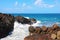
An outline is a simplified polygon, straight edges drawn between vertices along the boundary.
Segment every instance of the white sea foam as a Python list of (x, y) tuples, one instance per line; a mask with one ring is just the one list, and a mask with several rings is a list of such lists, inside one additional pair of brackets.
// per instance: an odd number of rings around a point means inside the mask
[(28, 17), (24, 17), (28, 19), (30, 18)]
[(56, 22), (56, 24), (60, 24), (60, 22)]
[(35, 27), (37, 26), (41, 26), (43, 25), (39, 23), (41, 23), (41, 21), (38, 21), (35, 23), (31, 25)]
[[(10, 35), (5, 38), (0, 39), (3, 40), (24, 40), (24, 37), (28, 36), (29, 34), (28, 30), (29, 26), (32, 26), (28, 24), (23, 24), (19, 23), (16, 21), (15, 20), (14, 26), (14, 30), (11, 35)], [(31, 25), (34, 26), (40, 26), (38, 25), (42, 22), (40, 21), (38, 21), (35, 23)]]

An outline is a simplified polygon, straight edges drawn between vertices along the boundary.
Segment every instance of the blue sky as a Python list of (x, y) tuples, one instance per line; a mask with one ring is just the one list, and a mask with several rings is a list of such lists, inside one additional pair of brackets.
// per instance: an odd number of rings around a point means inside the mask
[(60, 13), (60, 0), (0, 0), (0, 12), (7, 13)]

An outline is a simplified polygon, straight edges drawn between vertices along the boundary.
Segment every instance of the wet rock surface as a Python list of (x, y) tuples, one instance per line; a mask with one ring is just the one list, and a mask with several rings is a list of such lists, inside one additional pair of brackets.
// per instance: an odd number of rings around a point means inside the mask
[(14, 17), (12, 15), (8, 14), (0, 14), (0, 39), (6, 37), (8, 34), (9, 36), (9, 33), (13, 31), (14, 27), (13, 28), (14, 24)]
[[(57, 24), (54, 24), (52, 27), (46, 27), (46, 26), (42, 26), (42, 27), (33, 27), (33, 26), (28, 27), (30, 28), (30, 30), (29, 33), (31, 33), (30, 35), (24, 38), (24, 40), (60, 40), (60, 26), (58, 26)], [(33, 30), (31, 30), (31, 29), (33, 29)], [(32, 28), (31, 27), (32, 27)], [(32, 32), (31, 31), (32, 31)], [(31, 35), (32, 34), (32, 35)]]
[(16, 16), (15, 19), (17, 21), (20, 23), (25, 24), (29, 24), (30, 22), (31, 21), (21, 16)]
[(25, 24), (31, 24), (36, 23), (36, 19), (32, 18), (33, 19), (28, 19), (21, 16), (16, 16), (15, 19), (17, 21), (20, 23)]

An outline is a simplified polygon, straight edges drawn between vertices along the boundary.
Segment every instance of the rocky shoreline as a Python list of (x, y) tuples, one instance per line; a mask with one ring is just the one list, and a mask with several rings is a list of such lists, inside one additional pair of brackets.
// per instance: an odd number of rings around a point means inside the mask
[(35, 27), (31, 26), (29, 28), (30, 35), (24, 38), (24, 40), (60, 40), (60, 26), (59, 26), (56, 24), (55, 24), (51, 27), (47, 27), (45, 26), (33, 28)]
[[(56, 24), (55, 24), (51, 27), (45, 27), (47, 26), (38, 27), (30, 26), (29, 29), (29, 35), (23, 39), (26, 40), (60, 40), (60, 26), (59, 26)], [(29, 19), (26, 18), (22, 16), (14, 16), (10, 14), (8, 14), (0, 13), (0, 39), (8, 36), (9, 35), (11, 35), (14, 29), (14, 22), (16, 21), (22, 24), (29, 24), (30, 25), (37, 22), (36, 19), (33, 18)]]
[(16, 21), (22, 24), (28, 24), (30, 25), (37, 22), (36, 21), (34, 18), (30, 19), (25, 18), (21, 16), (14, 16), (10, 14), (8, 14), (0, 13), (0, 39), (12, 34), (12, 32), (14, 29), (14, 22)]

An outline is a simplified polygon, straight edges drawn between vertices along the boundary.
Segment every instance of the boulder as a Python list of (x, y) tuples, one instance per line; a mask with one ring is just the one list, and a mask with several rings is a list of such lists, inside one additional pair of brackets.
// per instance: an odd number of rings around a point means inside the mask
[(9, 36), (9, 33), (13, 31), (14, 27), (13, 28), (14, 24), (14, 17), (12, 15), (8, 14), (0, 14), (0, 39), (6, 37), (8, 34)]
[(17, 21), (20, 23), (25, 24), (31, 24), (30, 20), (21, 16), (16, 16), (15, 19)]
[(50, 27), (49, 28), (48, 26), (47, 33), (51, 34), (53, 31), (54, 30)]
[(60, 31), (57, 31), (57, 39), (59, 39), (60, 40)]
[(42, 31), (47, 31), (47, 27), (46, 26), (42, 26), (41, 30), (42, 28)]
[(55, 24), (52, 26), (52, 30), (53, 28), (54, 30), (58, 28), (59, 28), (57, 24)]
[(53, 39), (56, 39), (57, 37), (57, 35), (55, 34), (51, 34), (51, 38)]
[(52, 27), (48, 27), (44, 26), (40, 27), (36, 26), (35, 29), (32, 25), (29, 29), (29, 32), (33, 34), (34, 35), (29, 35), (29, 38), (28, 36), (24, 38), (27, 40), (60, 40), (60, 27), (56, 24), (55, 23)]
[(30, 26), (29, 29), (30, 35), (35, 32), (35, 28), (32, 26)]
[(40, 27), (36, 27), (35, 29), (35, 33), (40, 34), (41, 30), (41, 28)]

